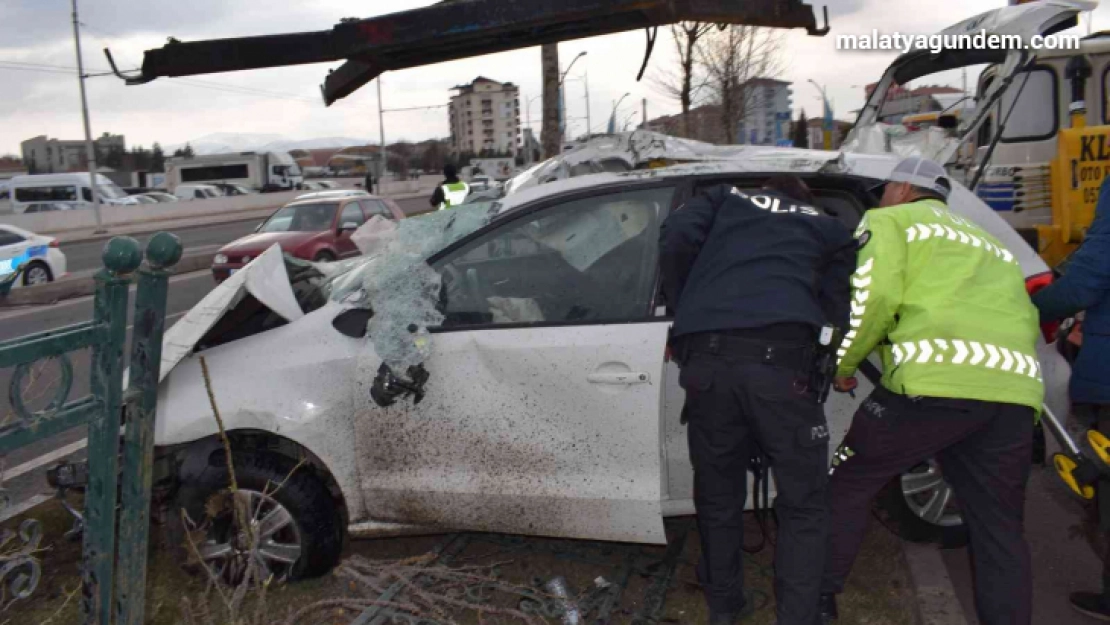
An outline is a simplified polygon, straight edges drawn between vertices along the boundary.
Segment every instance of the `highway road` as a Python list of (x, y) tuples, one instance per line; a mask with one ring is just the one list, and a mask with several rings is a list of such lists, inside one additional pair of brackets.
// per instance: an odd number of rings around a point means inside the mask
[[(37, 504), (50, 495), (45, 479), (45, 470), (65, 458), (76, 460), (84, 457), (82, 442), (86, 435), (85, 428), (76, 428), (52, 438), (8, 454), (2, 460), (4, 475), (2, 487), (16, 504)], [(93, 297), (83, 297), (54, 304), (0, 312), (0, 341), (91, 320), (93, 312)], [(208, 270), (171, 277), (167, 303), (167, 327), (171, 326), (210, 292), (215, 284)], [(258, 223), (257, 219), (173, 230), (182, 240), (186, 249), (215, 248), (251, 232)], [(62, 245), (72, 272), (91, 271), (100, 266), (99, 257), (105, 243), (104, 239)], [(73, 399), (88, 393), (89, 355), (84, 351), (73, 356), (74, 385), (69, 398)], [(0, 370), (0, 417), (9, 418), (8, 388), (12, 370)], [(427, 198), (417, 198), (398, 202), (407, 213), (426, 210)], [(56, 363), (49, 363), (42, 376), (42, 380), (48, 380), (58, 371)], [(130, 342), (130, 316), (134, 298), (133, 287), (129, 310), (128, 344)], [(31, 410), (41, 409), (46, 400), (40, 399), (38, 403), (30, 406)], [(134, 235), (144, 243), (151, 233)], [(10, 508), (6, 516), (13, 515)]]
[[(218, 247), (251, 233), (261, 220), (257, 218), (184, 228), (173, 228), (169, 230), (180, 238), (186, 251), (204, 248), (215, 251)], [(94, 240), (63, 243), (60, 248), (67, 256), (67, 270), (71, 273), (89, 272), (98, 269), (101, 265), (100, 256), (106, 241), (102, 238)], [(428, 200), (422, 197), (396, 201), (407, 214), (427, 210)], [(145, 246), (146, 242), (157, 230), (151, 232), (133, 235)]]

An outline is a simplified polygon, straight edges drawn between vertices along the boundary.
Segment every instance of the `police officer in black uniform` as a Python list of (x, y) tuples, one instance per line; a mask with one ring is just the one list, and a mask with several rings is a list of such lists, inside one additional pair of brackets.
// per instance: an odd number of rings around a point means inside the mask
[(847, 225), (815, 208), (812, 193), (798, 177), (783, 176), (770, 179), (761, 190), (745, 192), (730, 186), (716, 186), (689, 201), (666, 220), (660, 234), (663, 292), (675, 315), (670, 348), (681, 368), (680, 383), (687, 393), (684, 417), (688, 424), (688, 442), (695, 473), (695, 499), (702, 550), (698, 571), (711, 613), (710, 625), (730, 625), (751, 609), (742, 589), (742, 528), (750, 458), (760, 449), (769, 460), (777, 483), (776, 511), (779, 529), (774, 569), (778, 625), (820, 625), (819, 596), (827, 521), (828, 429), (812, 373), (819, 334), (830, 324), (844, 329), (849, 319), (850, 277), (854, 268), (856, 247)]

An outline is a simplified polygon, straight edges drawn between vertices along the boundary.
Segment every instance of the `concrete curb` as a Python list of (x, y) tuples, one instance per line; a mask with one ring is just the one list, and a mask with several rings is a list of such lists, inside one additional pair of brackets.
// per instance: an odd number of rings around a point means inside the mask
[(909, 568), (916, 600), (916, 610), (919, 625), (968, 625), (967, 619), (963, 611), (938, 547), (918, 544), (903, 541), (903, 552)]
[[(81, 279), (62, 280), (39, 286), (13, 289), (7, 297), (0, 297), (0, 309), (51, 304), (61, 301), (91, 295), (95, 292), (95, 280), (91, 278), (79, 278)], [(210, 268), (213, 254), (209, 253), (185, 255), (171, 270), (173, 275), (202, 271)]]

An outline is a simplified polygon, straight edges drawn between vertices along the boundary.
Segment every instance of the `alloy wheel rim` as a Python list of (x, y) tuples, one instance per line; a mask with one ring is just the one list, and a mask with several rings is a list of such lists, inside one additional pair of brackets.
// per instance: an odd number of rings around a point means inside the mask
[[(197, 551), (204, 565), (224, 579), (233, 583), (242, 580), (252, 562), (259, 581), (288, 578), (303, 551), (302, 536), (292, 515), (285, 507), (268, 494), (248, 489), (240, 489), (228, 498), (233, 508), (221, 511), (208, 529), (203, 543), (197, 545)], [(234, 507), (244, 511), (247, 522), (238, 527), (235, 518)]]
[(953, 527), (962, 525), (964, 521), (956, 503), (955, 494), (951, 487), (945, 480), (939, 466), (931, 460), (902, 475), (901, 480), (902, 493), (908, 505), (914, 514), (926, 522), (943, 527)]
[(31, 268), (27, 272), (27, 283), (30, 285), (38, 285), (47, 283), (49, 280), (46, 270), (41, 267), (36, 266)]

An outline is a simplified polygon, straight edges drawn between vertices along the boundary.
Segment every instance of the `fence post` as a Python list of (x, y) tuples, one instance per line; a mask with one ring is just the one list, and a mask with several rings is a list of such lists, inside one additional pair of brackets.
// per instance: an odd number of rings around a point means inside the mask
[(93, 349), (91, 384), (93, 395), (100, 401), (100, 409), (88, 425), (88, 456), (91, 460), (89, 480), (86, 493), (85, 526), (82, 567), (82, 607), (85, 624), (110, 625), (112, 616), (113, 576), (115, 553), (115, 512), (117, 497), (119, 434), (122, 394), (122, 358), (126, 335), (129, 281), (128, 277), (141, 263), (140, 243), (129, 237), (116, 237), (106, 245), (102, 257), (105, 266), (96, 276), (96, 290), (94, 306), (94, 320), (103, 336)]
[(154, 423), (156, 410), (168, 286), (169, 269), (181, 259), (182, 247), (177, 237), (163, 232), (151, 238), (146, 251), (147, 266), (140, 269), (135, 305), (128, 388), (125, 399), (125, 433), (122, 480), (122, 502), (120, 528), (120, 555), (117, 573), (117, 625), (143, 625), (152, 479)]

